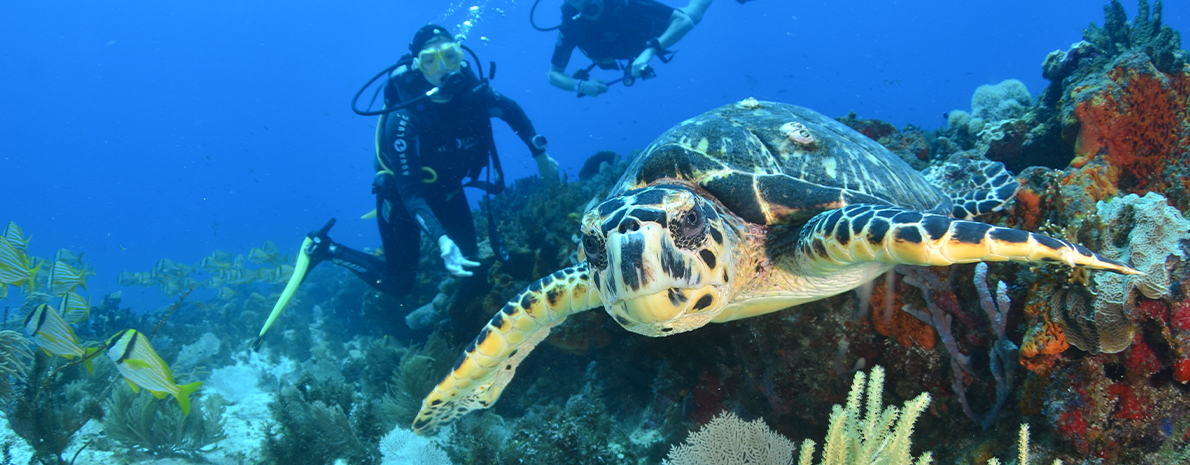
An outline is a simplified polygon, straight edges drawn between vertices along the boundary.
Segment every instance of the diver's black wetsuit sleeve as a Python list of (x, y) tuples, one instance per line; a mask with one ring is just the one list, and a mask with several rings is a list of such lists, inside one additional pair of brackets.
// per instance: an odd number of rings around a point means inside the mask
[(551, 64), (561, 69), (565, 69), (569, 62), (574, 49), (577, 47), (577, 40), (566, 35), (560, 30), (558, 33), (556, 44), (551, 59)]
[(488, 106), (490, 115), (501, 119), (506, 122), (522, 141), (528, 146), (531, 153), (535, 157), (545, 152), (545, 148), (536, 148), (532, 142), (533, 137), (537, 135), (532, 123), (525, 112), (516, 101), (503, 95), (492, 88), (488, 94)]
[[(416, 137), (418, 129), (416, 122), (405, 110), (399, 110), (388, 115), (385, 119), (385, 140), (390, 142), (381, 150), (385, 165), (393, 172), (393, 178), (389, 186), (382, 186), (383, 193), (391, 201), (400, 201), (422, 230), (434, 241), (446, 233), (423, 197), (424, 185), (422, 181), (423, 175)], [(377, 172), (381, 171), (384, 167), (376, 166)]]

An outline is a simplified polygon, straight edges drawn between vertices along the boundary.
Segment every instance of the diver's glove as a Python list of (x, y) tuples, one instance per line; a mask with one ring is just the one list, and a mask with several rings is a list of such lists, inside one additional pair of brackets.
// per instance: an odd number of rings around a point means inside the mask
[(466, 277), (472, 276), (472, 272), (466, 270), (462, 267), (474, 267), (480, 265), (480, 263), (468, 260), (463, 257), (461, 251), (455, 243), (447, 235), (443, 235), (438, 240), (442, 258), (444, 261), (447, 271), (453, 276)]
[(559, 182), (559, 176), (558, 172), (559, 166), (558, 162), (546, 153), (544, 152), (534, 157), (537, 163), (539, 174), (544, 181), (549, 185), (553, 185)]
[(601, 80), (579, 80), (576, 84), (576, 90), (579, 96), (587, 95), (588, 96), (597, 96), (603, 93), (607, 92), (608, 88), (605, 82)]

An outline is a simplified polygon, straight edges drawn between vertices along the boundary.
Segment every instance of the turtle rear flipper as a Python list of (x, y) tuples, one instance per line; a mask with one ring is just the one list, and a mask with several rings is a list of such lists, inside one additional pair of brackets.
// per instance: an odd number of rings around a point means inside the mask
[(985, 160), (972, 160), (961, 164), (947, 163), (927, 170), (926, 177), (950, 196), (953, 203), (951, 217), (970, 220), (975, 217), (1001, 210), (1006, 203), (1014, 198), (1020, 186), (1018, 182), (1002, 163)]
[(467, 347), (450, 372), (425, 398), (413, 424), (414, 431), (421, 435), (431, 434), (440, 427), (473, 410), (487, 408), (494, 404), (513, 377), (517, 366), (548, 334), (552, 327), (563, 322), (569, 315), (602, 306), (598, 292), (591, 285), (586, 262), (551, 274), (535, 282), (515, 297), (487, 323), (475, 340)]
[(798, 253), (807, 272), (829, 276), (858, 263), (875, 262), (936, 266), (985, 261), (1004, 261), (1064, 263), (1073, 267), (1082, 266), (1125, 274), (1143, 274), (1129, 266), (1100, 256), (1081, 246), (1044, 235), (895, 207), (878, 205), (852, 205), (823, 213), (810, 220), (800, 232)]

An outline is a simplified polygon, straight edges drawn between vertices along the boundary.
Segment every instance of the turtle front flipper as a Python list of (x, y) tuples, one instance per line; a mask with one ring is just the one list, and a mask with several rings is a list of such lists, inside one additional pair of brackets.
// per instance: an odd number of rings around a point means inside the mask
[(815, 272), (829, 274), (861, 262), (877, 262), (933, 266), (988, 261), (1051, 262), (1111, 271), (1124, 274), (1142, 274), (1129, 266), (1100, 256), (1081, 246), (1044, 235), (889, 206), (869, 205), (851, 205), (817, 215), (805, 225), (799, 238), (800, 255), (809, 259), (802, 264)]
[(970, 171), (950, 174), (963, 180), (956, 186), (939, 185), (951, 194), (953, 206), (951, 216), (956, 218), (969, 220), (975, 217), (1001, 210), (1005, 204), (1014, 198), (1020, 187), (1019, 183), (1005, 167), (1003, 163), (983, 160), (967, 167)]
[(533, 283), (515, 297), (487, 323), (473, 342), (467, 347), (450, 372), (425, 398), (413, 424), (413, 430), (419, 434), (430, 434), (446, 424), (470, 411), (489, 407), (497, 401), (504, 388), (512, 378), (519, 363), (549, 334), (550, 328), (564, 321), (567, 316), (601, 306), (598, 291), (592, 286), (586, 262), (554, 273)]

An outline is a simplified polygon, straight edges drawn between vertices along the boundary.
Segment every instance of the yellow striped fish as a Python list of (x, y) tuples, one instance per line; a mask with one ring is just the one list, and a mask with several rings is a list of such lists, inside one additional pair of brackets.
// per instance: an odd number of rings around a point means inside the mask
[(64, 262), (73, 266), (84, 267), (82, 260), (83, 253), (77, 254), (77, 255), (66, 249), (59, 249), (55, 256), (55, 261), (59, 261)]
[[(85, 357), (98, 349), (94, 348), (82, 348), (79, 344), (76, 336), (72, 329), (53, 307), (47, 304), (40, 304), (30, 312), (24, 321), (24, 327), (27, 334), (35, 343), (49, 354), (62, 356), (68, 358)], [(94, 373), (89, 359), (84, 364), (89, 373)]]
[(23, 253), (25, 252), (29, 241), (29, 239), (23, 237), (23, 231), (15, 223), (10, 221), (5, 228), (2, 237), (10, 241), (11, 244)]
[(171, 371), (166, 363), (160, 358), (144, 335), (133, 329), (126, 329), (109, 338), (107, 354), (135, 392), (139, 392), (139, 388), (143, 387), (159, 399), (172, 395), (176, 398), (184, 414), (188, 415), (190, 408), (189, 395), (197, 390), (203, 382), (195, 382), (184, 385), (176, 384)]
[(85, 278), (84, 273), (73, 268), (65, 262), (61, 261), (56, 261), (50, 272), (48, 286), (50, 295), (60, 296), (72, 291), (79, 286), (86, 290)]
[(91, 305), (91, 299), (89, 296), (85, 299), (76, 293), (72, 292), (67, 292), (62, 298), (59, 309), (60, 315), (70, 324), (76, 324), (88, 318)]
[(29, 266), (29, 260), (24, 255), (22, 249), (13, 244), (8, 238), (0, 237), (0, 283), (17, 286), (21, 286), (23, 283), (31, 281), (35, 271)]

